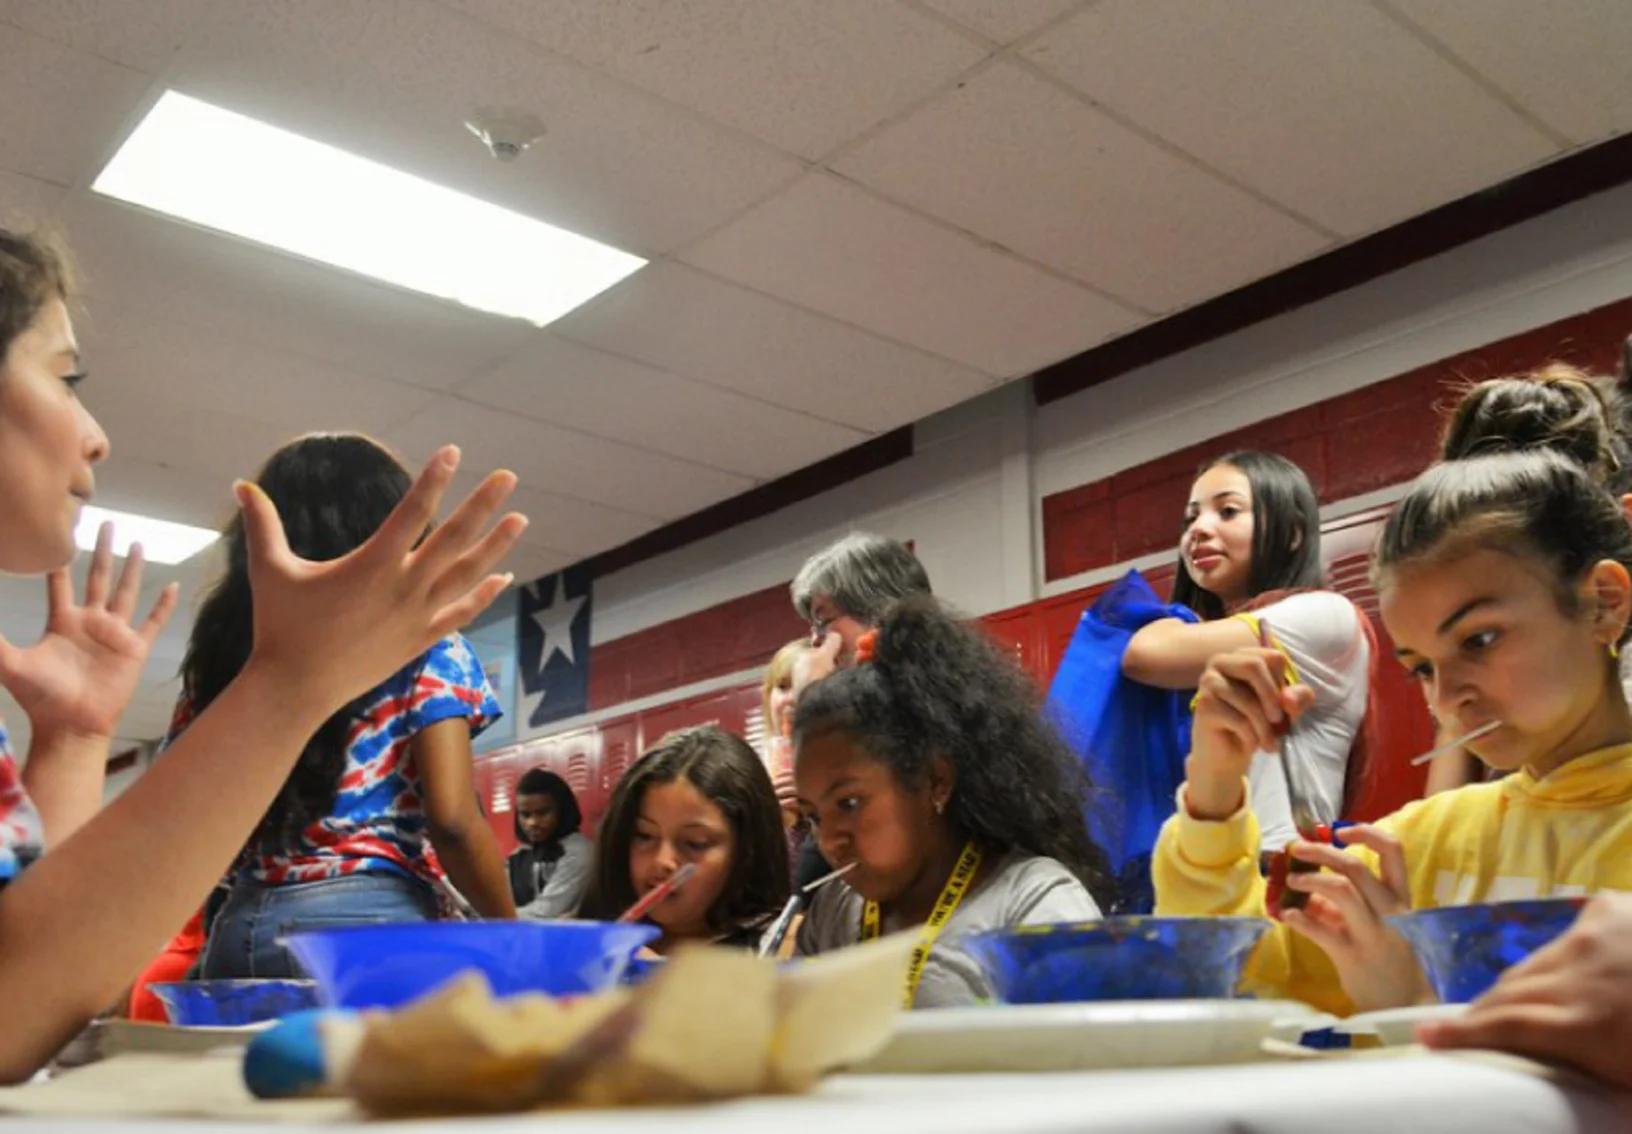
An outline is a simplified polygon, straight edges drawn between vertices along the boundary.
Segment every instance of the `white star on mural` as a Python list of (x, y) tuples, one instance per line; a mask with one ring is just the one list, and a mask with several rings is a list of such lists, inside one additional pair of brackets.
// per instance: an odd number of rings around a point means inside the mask
[[(545, 636), (539, 664), (540, 672), (548, 665), (553, 655), (559, 653), (569, 664), (577, 665), (572, 636), (572, 628), (587, 600), (585, 596), (567, 598), (559, 592), (551, 606), (533, 612), (531, 616)], [(560, 587), (564, 592), (564, 582)]]

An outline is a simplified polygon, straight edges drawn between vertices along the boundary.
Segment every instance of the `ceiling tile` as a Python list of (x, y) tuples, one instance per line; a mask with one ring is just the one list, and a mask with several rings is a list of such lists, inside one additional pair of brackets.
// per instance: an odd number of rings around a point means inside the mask
[[(125, 395), (167, 399), (278, 426), (292, 435), (315, 430), (380, 433), (405, 421), (437, 399), (434, 392), (336, 368), (296, 354), (233, 338), (214, 327), (185, 325), (110, 304), (98, 304), (78, 320), (77, 328), (87, 359), (106, 360), (111, 377)], [(118, 430), (119, 422), (104, 422), (109, 431)]]
[(646, 449), (759, 478), (773, 478), (863, 442), (867, 434), (589, 348), (546, 333), (495, 370), (462, 388), (459, 393), (480, 403), (605, 437), (616, 438)]
[(144, 71), (157, 72), (210, 13), (217, 0), (99, 0), (0, 0), (0, 23), (11, 24), (74, 49)]
[[(447, 396), (384, 438), (416, 461), (426, 460), (440, 445), (456, 441), (464, 450), (464, 466), (473, 471), (502, 467), (512, 469), (526, 486), (661, 519), (677, 518), (747, 490), (755, 483), (749, 478), (589, 436)], [(552, 534), (547, 538), (548, 546), (563, 546)]]
[[(204, 475), (185, 467), (127, 454), (125, 440), (129, 437), (133, 451), (144, 447), (133, 429), (127, 430), (122, 422), (110, 424), (99, 415), (112, 440), (112, 455), (96, 469), (97, 492), (96, 505), (216, 530), (229, 521), (236, 507), (231, 494), (232, 476)], [(273, 450), (247, 455), (240, 475), (251, 476)], [(98, 412), (93, 400), (89, 408)]]
[(57, 44), (0, 23), (0, 137), (6, 139), (0, 165), (11, 171), (66, 185), (93, 174), (99, 162), (110, 153), (117, 132), (148, 85), (148, 77), (122, 66)]
[(615, 3), (536, 3), (531, 0), (447, 0), (469, 14), (521, 33), (551, 50), (562, 52), (722, 123), (731, 124), (805, 158), (817, 159), (845, 140), (894, 115), (979, 61), (986, 51), (957, 32), (902, 5), (868, 0), (626, 0)]
[(28, 230), (44, 222), (60, 202), (66, 190), (62, 186), (0, 169), (0, 225), (13, 229)]
[(449, 387), (486, 370), (537, 331), (530, 324), (476, 312), (453, 303), (405, 291), (86, 194), (62, 206), (62, 225), (80, 263), (89, 308), (94, 312), (99, 303), (155, 315), (185, 326), (211, 329), (211, 333), (323, 361), (326, 365), (432, 389)]
[(682, 259), (719, 275), (1003, 378), (1023, 376), (1131, 328), (1142, 320), (1134, 311), (967, 235), (960, 234), (833, 177), (816, 173), (688, 250)]
[(1390, 0), (1392, 5), (1551, 127), (1578, 142), (1593, 142), (1632, 128), (1632, 14), (1624, 0)]
[(1551, 156), (1558, 148), (1530, 124), (1374, 7), (1340, 0), (1106, 0), (1091, 6), (1026, 47), (1023, 54), (1099, 103), (1326, 228), (1350, 236), (1373, 231), (1504, 179)]
[(502, 569), (514, 573), (516, 585), (529, 585), (541, 577), (555, 572), (577, 561), (577, 557), (550, 549), (518, 544), (512, 550), (501, 565)]
[(85, 403), (107, 430), (114, 452), (128, 458), (213, 478), (225, 487), (235, 477), (251, 476), (276, 449), (290, 438), (291, 431), (284, 427), (202, 408), (187, 401), (151, 397), (110, 379), (93, 379), (85, 389)]
[[(797, 175), (799, 165), (790, 158), (492, 27), (425, 0), (223, 0), (231, 14), (185, 52), (172, 81), (179, 89), (642, 255), (668, 250), (706, 232)], [(513, 163), (497, 163), (462, 125), (473, 111), (487, 105), (514, 106), (542, 116), (548, 127), (547, 136)], [(428, 241), (461, 239), (460, 233), (429, 233)]]
[(678, 264), (656, 263), (555, 325), (562, 336), (857, 429), (878, 432), (909, 423), (989, 388), (991, 380), (978, 372), (883, 339), (869, 333), (712, 278)]
[(926, 5), (1000, 43), (1008, 44), (1056, 19), (1085, 0), (922, 0)]
[(878, 135), (837, 163), (839, 171), (881, 192), (1154, 311), (1168, 311), (1219, 294), (1318, 252), (1327, 242), (1320, 234), (1150, 143), (1042, 79), (1009, 64), (998, 64)]
[[(573, 485), (562, 485), (560, 491), (551, 490), (545, 481), (523, 477), (505, 505), (505, 510), (522, 512), (530, 523), (518, 542), (534, 548), (549, 549), (574, 561), (624, 543), (658, 527), (667, 521), (565, 494), (573, 491)], [(444, 498), (444, 514), (473, 490), (488, 470), (467, 453), (463, 467)]]

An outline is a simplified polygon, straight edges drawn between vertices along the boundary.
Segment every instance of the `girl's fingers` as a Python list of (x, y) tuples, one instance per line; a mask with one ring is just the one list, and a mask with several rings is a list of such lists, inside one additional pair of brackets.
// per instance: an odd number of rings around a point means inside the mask
[(71, 576), (68, 568), (62, 568), (49, 573), (47, 577), (48, 599), (49, 610), (52, 615), (72, 609), (75, 603)]
[(1264, 718), (1261, 703), (1251, 690), (1243, 687), (1216, 671), (1210, 671), (1201, 678), (1196, 714), (1198, 723), (1206, 715), (1233, 735), (1237, 736), (1251, 752), (1273, 747), (1274, 730)]
[(1409, 878), (1403, 845), (1397, 837), (1372, 825), (1360, 824), (1343, 831), (1343, 841), (1368, 848), (1376, 854), (1382, 882), (1398, 901), (1408, 905), (1410, 901)]
[(461, 597), (489, 574), (511, 549), (528, 524), (526, 518), (518, 513), (509, 513), (473, 547), (468, 550), (444, 570), (431, 586), (430, 600), (433, 605), (443, 604)]
[(179, 595), (179, 584), (172, 582), (162, 590), (148, 616), (138, 631), (142, 639), (150, 646), (154, 643), (176, 608)]
[(453, 563), (460, 559), (479, 539), (493, 517), (517, 485), (516, 475), (507, 471), (499, 471), (491, 474), (453, 510), (446, 521), (437, 526), (412, 554), (415, 571), (425, 573), (422, 577), (436, 580)]
[(430, 641), (434, 642), (468, 624), (492, 603), (514, 580), (514, 575), (507, 573), (490, 576), (460, 599), (444, 606), (432, 618), (430, 624)]
[(1408, 903), (1383, 883), (1362, 860), (1351, 854), (1322, 844), (1300, 841), (1292, 846), (1292, 856), (1302, 861), (1321, 866), (1334, 873), (1329, 875), (1303, 874), (1294, 876), (1300, 884), (1297, 888), (1304, 888), (1301, 883), (1311, 883), (1324, 878), (1341, 878), (1347, 881), (1372, 918), (1379, 919), (1390, 914), (1401, 912)]
[(1352, 947), (1352, 941), (1346, 927), (1341, 924), (1331, 924), (1311, 914), (1309, 909), (1282, 908), (1281, 920), (1289, 929), (1314, 943), (1330, 956)]
[(1281, 695), (1285, 657), (1274, 650), (1250, 649), (1235, 651), (1215, 658), (1211, 666), (1223, 676), (1248, 688), (1260, 703), (1262, 713), (1268, 721), (1278, 724), (1284, 717)]
[(1459, 1018), (1436, 1021), (1419, 1025), (1416, 1037), (1427, 1046), (1439, 1049), (1472, 1048), (1499, 1050), (1546, 1059), (1572, 1057), (1577, 1041), (1572, 1037), (1580, 1022), (1580, 1014), (1572, 1008), (1554, 1004), (1510, 1004), (1487, 1010), (1476, 1008)]
[(447, 446), (437, 452), (420, 473), (413, 484), (374, 535), (353, 554), (360, 558), (376, 559), (388, 563), (399, 563), (425, 536), (426, 531), (434, 521), (443, 495), (456, 472), (460, 461), (460, 452), (456, 446)]
[(112, 560), (113, 526), (111, 522), (105, 522), (99, 526), (96, 544), (87, 578), (84, 602), (86, 608), (99, 609), (105, 607), (108, 599)]
[(121, 622), (129, 623), (134, 615), (139, 597), (140, 586), (144, 568), (144, 549), (138, 541), (131, 544), (121, 571), (119, 579), (108, 608)]
[(233, 488), (242, 514), (248, 559), (251, 566), (252, 586), (254, 581), (254, 565), (259, 564), (285, 569), (295, 557), (289, 547), (281, 520), (273, 503), (259, 486), (247, 481), (239, 481)]
[(1369, 933), (1380, 924), (1375, 913), (1355, 885), (1341, 875), (1322, 873), (1318, 874), (1289, 874), (1287, 881), (1288, 888), (1324, 899), (1341, 918), (1351, 936), (1361, 933)]

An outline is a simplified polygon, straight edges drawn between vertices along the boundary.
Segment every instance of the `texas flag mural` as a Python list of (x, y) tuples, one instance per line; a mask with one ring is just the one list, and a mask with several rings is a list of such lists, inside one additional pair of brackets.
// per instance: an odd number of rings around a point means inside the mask
[(518, 715), (527, 727), (535, 728), (588, 711), (592, 582), (589, 572), (579, 566), (543, 578), (518, 590), (517, 635), (519, 668)]

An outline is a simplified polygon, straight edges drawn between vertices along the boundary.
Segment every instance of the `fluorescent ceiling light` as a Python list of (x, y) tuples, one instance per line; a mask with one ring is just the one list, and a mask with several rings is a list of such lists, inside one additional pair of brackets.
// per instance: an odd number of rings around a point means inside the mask
[(141, 542), (146, 561), (162, 564), (178, 564), (196, 554), (217, 540), (219, 534), (215, 531), (93, 506), (84, 505), (74, 535), (79, 548), (88, 551), (95, 549), (99, 529), (102, 523), (111, 521), (114, 525), (114, 553), (121, 556), (127, 555), (131, 542)]
[(92, 186), (97, 192), (188, 221), (480, 310), (547, 325), (632, 273), (647, 261), (603, 244), (366, 159), (168, 90), (133, 132)]

